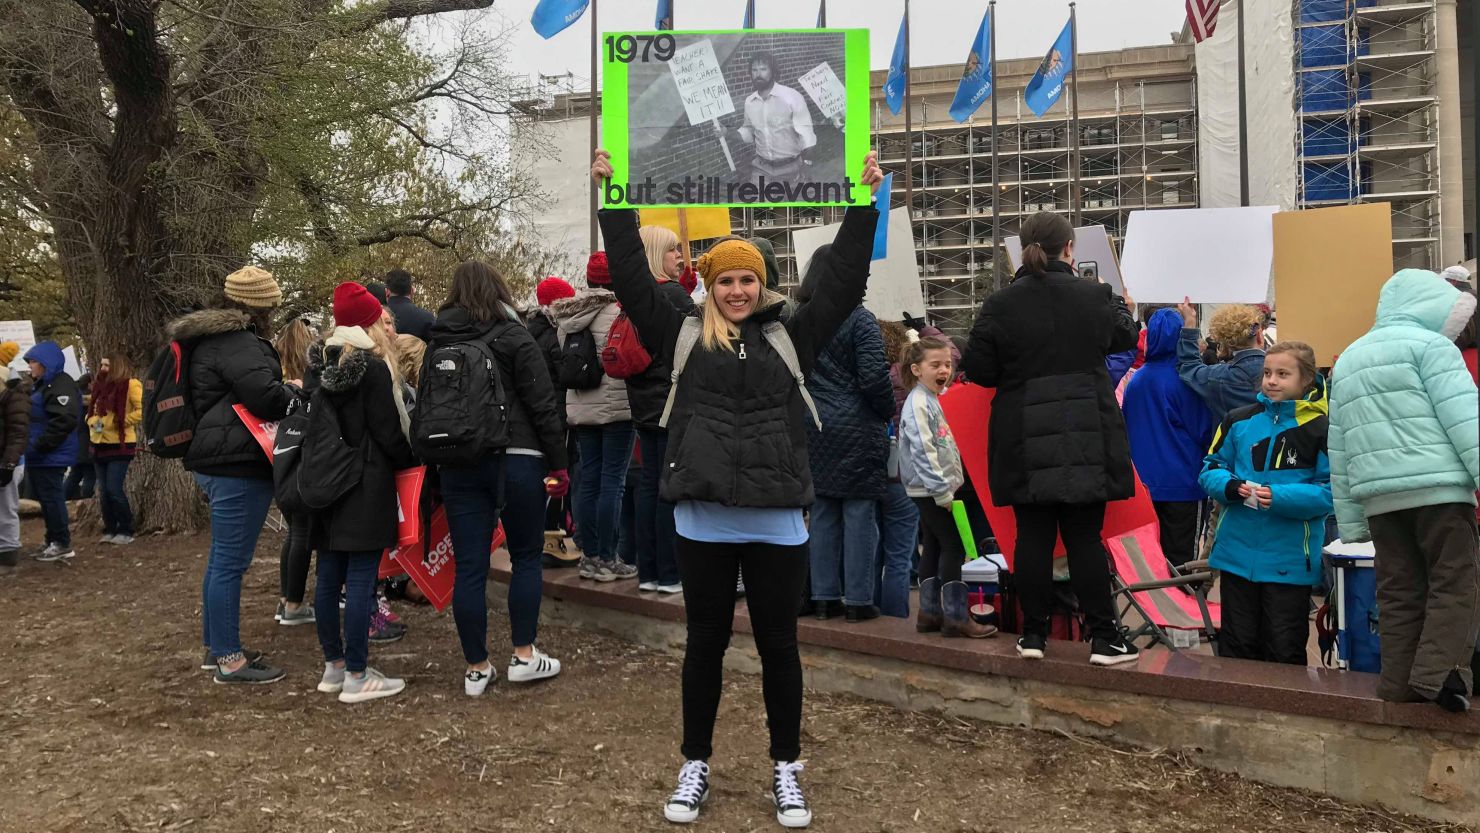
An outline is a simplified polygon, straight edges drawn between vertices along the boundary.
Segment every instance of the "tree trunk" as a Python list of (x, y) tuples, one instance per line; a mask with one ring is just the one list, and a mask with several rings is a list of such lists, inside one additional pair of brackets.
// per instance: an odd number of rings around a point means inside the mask
[(196, 484), (192, 475), (186, 471), (178, 460), (161, 458), (141, 451), (135, 458), (129, 469), (126, 487), (135, 515), (136, 534), (143, 534), (160, 532), (168, 534), (197, 532), (209, 527), (209, 514), (204, 495)]

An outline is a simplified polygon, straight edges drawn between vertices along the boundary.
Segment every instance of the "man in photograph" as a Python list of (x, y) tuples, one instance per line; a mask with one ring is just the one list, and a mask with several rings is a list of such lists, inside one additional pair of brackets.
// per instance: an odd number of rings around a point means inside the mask
[(752, 163), (752, 180), (758, 182), (762, 176), (768, 181), (805, 181), (812, 164), (812, 151), (817, 141), (806, 100), (800, 92), (777, 82), (778, 69), (775, 59), (771, 54), (762, 52), (751, 56), (749, 65), (754, 91), (744, 102), (744, 124), (738, 131), (742, 140), (753, 145), (755, 153)]

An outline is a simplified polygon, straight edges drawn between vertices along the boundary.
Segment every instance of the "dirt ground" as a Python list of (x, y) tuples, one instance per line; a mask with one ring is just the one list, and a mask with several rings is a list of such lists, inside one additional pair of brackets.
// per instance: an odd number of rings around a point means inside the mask
[[(322, 664), (313, 628), (274, 625), (278, 536), (264, 535), (242, 599), (244, 641), (291, 671), (283, 683), (246, 689), (217, 686), (199, 669), (199, 592), (206, 537), (144, 538), (122, 550), (78, 539), (78, 556), (69, 567), (26, 563), (18, 577), (0, 580), (0, 605), (6, 613), (0, 649), (0, 831), (397, 831), (623, 831), (671, 829), (659, 812), (678, 768), (678, 661), (641, 646), (571, 629), (545, 628), (540, 645), (566, 664), (561, 678), (526, 688), (500, 681), (479, 701), (461, 694), (462, 664), (450, 616), (400, 604), (411, 633), (400, 643), (371, 649), (373, 665), (410, 681), (401, 697), (351, 707), (313, 691)], [(1177, 757), (1062, 736), (904, 712), (850, 697), (809, 694), (806, 704), (803, 777), (820, 831), (1187, 833), (1231, 830), (1246, 833), (1460, 831), (1452, 827), (1371, 811), (1190, 766)], [(735, 675), (727, 685), (716, 741), (714, 791), (697, 828), (712, 831), (778, 831), (768, 798), (769, 766), (758, 678)], [(507, 661), (507, 624), (497, 617), (492, 623), (495, 661)], [(26, 521), (25, 541), (38, 541), (39, 523)]]

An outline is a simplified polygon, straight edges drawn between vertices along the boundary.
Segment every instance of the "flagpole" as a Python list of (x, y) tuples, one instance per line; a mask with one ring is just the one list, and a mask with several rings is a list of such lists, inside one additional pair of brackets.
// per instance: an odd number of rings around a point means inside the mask
[(1247, 101), (1245, 78), (1245, 20), (1246, 4), (1240, 0), (1237, 9), (1238, 22), (1237, 29), (1238, 58), (1237, 62), (1238, 76), (1239, 151), (1240, 179), (1240, 205), (1246, 207), (1250, 205), (1250, 183), (1248, 145)]
[(998, 108), (997, 89), (999, 81), (996, 66), (996, 33), (995, 12), (996, 0), (989, 0), (989, 31), (990, 47), (989, 63), (991, 75), (991, 113), (992, 219), (991, 278), (993, 292), (999, 287), (1000, 275), (997, 259), (1000, 248), (1000, 195), (998, 161)]
[[(600, 52), (597, 13), (597, 0), (591, 0), (589, 9), (591, 28), (591, 36), (590, 53), (591, 57), (589, 130), (590, 156), (594, 157), (598, 144), (598, 98), (597, 81), (599, 70), (598, 60)], [(598, 251), (598, 228), (597, 213), (599, 205), (598, 186), (593, 183), (589, 198), (589, 252)]]
[(1071, 212), (1073, 225), (1077, 228), (1080, 224), (1081, 218), (1080, 171), (1079, 110), (1077, 88), (1078, 64), (1076, 2), (1070, 2), (1071, 50), (1072, 61), (1071, 80)]
[(904, 60), (905, 77), (904, 100), (906, 135), (906, 169), (905, 173), (907, 214), (911, 217), (911, 228), (913, 236), (913, 151), (911, 105), (910, 97), (911, 91), (911, 82), (910, 29), (909, 18), (910, 0), (905, 0), (904, 13), (904, 35), (905, 39)]

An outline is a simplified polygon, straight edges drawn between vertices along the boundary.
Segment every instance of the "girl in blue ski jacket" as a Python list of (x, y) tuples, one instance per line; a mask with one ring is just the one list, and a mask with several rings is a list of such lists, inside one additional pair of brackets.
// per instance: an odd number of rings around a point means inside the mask
[(1199, 481), (1205, 492), (1225, 505), (1209, 563), (1221, 572), (1222, 621), (1219, 636), (1219, 654), (1225, 656), (1304, 665), (1306, 661), (1310, 589), (1320, 578), (1324, 522), (1333, 509), (1327, 451), (1327, 401), (1324, 380), (1317, 374), (1313, 349), (1301, 342), (1281, 342), (1270, 349), (1264, 361), (1261, 391), (1255, 404), (1235, 409), (1225, 417), (1215, 435)]

